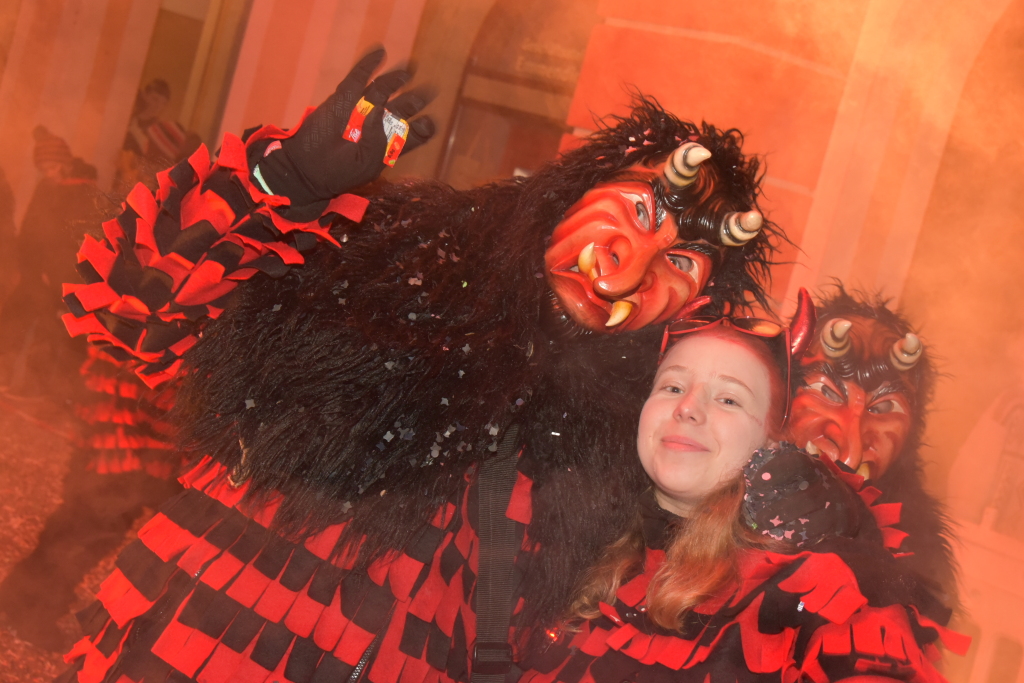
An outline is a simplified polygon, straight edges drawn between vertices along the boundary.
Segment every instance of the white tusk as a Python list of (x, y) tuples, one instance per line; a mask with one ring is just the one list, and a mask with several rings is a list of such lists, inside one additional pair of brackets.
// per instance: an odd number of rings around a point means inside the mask
[(871, 479), (871, 466), (866, 462), (862, 462), (855, 472), (866, 480)]
[(577, 264), (581, 273), (588, 273), (594, 269), (597, 261), (594, 249), (596, 243), (592, 242), (582, 249), (579, 255)]
[(804, 449), (808, 454), (816, 456), (820, 455), (820, 450), (810, 441), (808, 441), (804, 448)]
[(614, 327), (620, 324), (627, 319), (631, 312), (633, 307), (631, 302), (624, 300), (618, 300), (613, 303), (611, 313), (609, 318), (605, 325), (607, 327)]
[(663, 173), (671, 186), (678, 188), (683, 188), (693, 183), (697, 176), (700, 164), (712, 156), (711, 152), (696, 142), (686, 142), (673, 152), (666, 161)]

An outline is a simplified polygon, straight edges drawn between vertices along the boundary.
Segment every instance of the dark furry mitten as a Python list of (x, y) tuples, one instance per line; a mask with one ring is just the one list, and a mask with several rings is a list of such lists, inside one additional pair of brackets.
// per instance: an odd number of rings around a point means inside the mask
[(822, 462), (784, 441), (779, 447), (758, 449), (743, 470), (746, 488), (742, 510), (745, 524), (755, 532), (802, 547), (811, 545), (826, 537), (837, 536), (855, 536), (859, 530), (862, 504), (854, 491), (846, 485)]

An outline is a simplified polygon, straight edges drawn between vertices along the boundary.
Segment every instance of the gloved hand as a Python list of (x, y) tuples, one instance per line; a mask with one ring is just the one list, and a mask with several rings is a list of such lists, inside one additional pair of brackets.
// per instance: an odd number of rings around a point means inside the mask
[[(264, 144), (249, 165), (255, 172), (257, 164), (262, 181), (276, 194), (288, 197), (294, 207), (302, 207), (330, 199), (375, 179), (386, 167), (384, 159), (388, 141), (383, 122), (385, 108), (409, 122), (409, 133), (402, 151), (408, 151), (426, 142), (434, 134), (434, 125), (428, 117), (409, 120), (426, 105), (425, 100), (411, 91), (387, 100), (412, 77), (406, 70), (396, 70), (383, 74), (367, 85), (369, 78), (386, 56), (383, 48), (369, 53), (360, 60), (332, 94), (307, 117), (294, 135), (281, 141), (279, 150)], [(356, 103), (363, 98), (374, 106), (363, 122), (361, 135), (356, 143), (344, 139), (343, 134)], [(263, 155), (265, 149), (272, 149), (269, 154)]]
[(855, 537), (860, 527), (861, 503), (856, 493), (836, 477), (826, 464), (784, 441), (779, 447), (759, 449), (743, 469), (746, 488), (742, 510), (744, 523), (756, 533), (791, 543), (798, 547), (805, 547), (827, 538), (838, 536)]

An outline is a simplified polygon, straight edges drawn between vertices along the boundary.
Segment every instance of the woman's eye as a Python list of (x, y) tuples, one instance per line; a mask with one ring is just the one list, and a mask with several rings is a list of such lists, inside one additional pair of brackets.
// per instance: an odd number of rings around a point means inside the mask
[(650, 222), (650, 215), (646, 207), (643, 203), (638, 201), (635, 205), (638, 220), (642, 224), (645, 229), (650, 230), (651, 227)]
[(830, 401), (838, 403), (842, 403), (843, 399), (841, 395), (823, 382), (816, 382), (808, 385), (809, 389), (816, 391), (821, 394)]
[(739, 402), (735, 399), (731, 398), (723, 398), (719, 401), (725, 405), (736, 406), (740, 406)]
[(695, 262), (688, 257), (680, 255), (670, 254), (667, 258), (674, 267), (683, 272), (690, 273), (695, 268)]
[(897, 401), (893, 400), (886, 400), (874, 404), (869, 407), (868, 411), (876, 414), (899, 413), (906, 413), (906, 411), (902, 405)]

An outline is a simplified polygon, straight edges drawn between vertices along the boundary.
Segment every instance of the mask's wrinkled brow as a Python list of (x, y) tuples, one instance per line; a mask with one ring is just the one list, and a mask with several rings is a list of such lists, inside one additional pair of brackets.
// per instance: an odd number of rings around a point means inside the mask
[(844, 400), (848, 400), (845, 383), (834, 366), (830, 363), (822, 361), (818, 361), (807, 368), (804, 374), (809, 374), (817, 372), (826, 376), (841, 394)]
[(872, 400), (876, 400), (884, 396), (892, 394), (906, 394), (907, 392), (903, 382), (898, 381), (885, 381), (872, 395)]
[(630, 170), (623, 170), (610, 178), (606, 183), (636, 182), (650, 186), (654, 200), (654, 204), (656, 225), (660, 226), (667, 214), (667, 205), (665, 197), (665, 190), (664, 186), (657, 175), (653, 176), (652, 175)]

